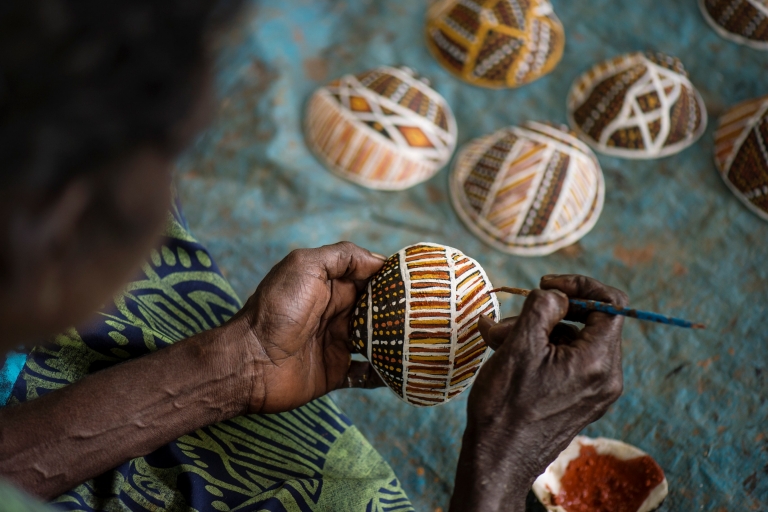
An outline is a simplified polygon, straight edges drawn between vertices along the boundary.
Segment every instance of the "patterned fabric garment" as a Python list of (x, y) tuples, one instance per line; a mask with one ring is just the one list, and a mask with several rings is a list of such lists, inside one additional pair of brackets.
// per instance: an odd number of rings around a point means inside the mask
[[(293, 411), (274, 415), (248, 415), (192, 432), (142, 458), (134, 459), (69, 491), (54, 501), (63, 510), (251, 510), (408, 511), (413, 510), (390, 467), (327, 396)], [(13, 387), (9, 405), (27, 401), (80, 380), (85, 375), (169, 345), (227, 321), (242, 305), (204, 248), (191, 235), (177, 206), (171, 214), (164, 242), (143, 267), (141, 277), (130, 283), (125, 291), (99, 313), (98, 320), (85, 330), (70, 330), (56, 337), (53, 345), (34, 347)]]

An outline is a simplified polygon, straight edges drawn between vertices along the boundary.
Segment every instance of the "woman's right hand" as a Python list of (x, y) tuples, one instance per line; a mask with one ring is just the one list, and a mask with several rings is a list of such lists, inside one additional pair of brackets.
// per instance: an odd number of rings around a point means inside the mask
[[(623, 318), (598, 312), (568, 314), (568, 296), (611, 303), (623, 308), (629, 303), (625, 293), (583, 276), (566, 275), (542, 277), (541, 290), (534, 290), (527, 299), (519, 317), (507, 319), (497, 324), (482, 316), (479, 327), (485, 341), (496, 350), (479, 373), (469, 396), (467, 419), (450, 511), (524, 511), (526, 496), (533, 482), (585, 426), (601, 417), (622, 392), (621, 337)], [(565, 319), (586, 324), (581, 330), (572, 325), (559, 323)]]

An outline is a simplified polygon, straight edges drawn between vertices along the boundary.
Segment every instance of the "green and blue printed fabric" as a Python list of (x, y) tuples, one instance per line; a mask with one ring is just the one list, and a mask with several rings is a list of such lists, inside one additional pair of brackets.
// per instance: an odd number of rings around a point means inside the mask
[[(407, 511), (414, 510), (390, 467), (327, 396), (284, 414), (243, 416), (190, 433), (146, 456), (125, 463), (102, 476), (85, 483), (58, 497), (53, 503), (63, 510), (262, 510)], [(178, 207), (171, 214), (165, 240), (143, 267), (141, 277), (133, 282), (84, 330), (70, 330), (56, 337), (52, 344), (35, 347), (27, 356), (15, 354), (6, 360), (3, 377), (11, 390), (8, 405), (29, 401), (81, 379), (85, 375), (162, 348), (227, 321), (242, 305), (204, 248), (191, 235)]]

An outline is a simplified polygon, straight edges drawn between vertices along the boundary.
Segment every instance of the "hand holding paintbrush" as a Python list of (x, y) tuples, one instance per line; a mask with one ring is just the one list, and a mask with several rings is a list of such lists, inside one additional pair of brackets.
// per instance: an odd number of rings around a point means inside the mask
[[(569, 297), (570, 310), (575, 311), (597, 311), (613, 315), (618, 315), (648, 321), (681, 327), (696, 329), (706, 329), (705, 325), (701, 323), (695, 323), (682, 319), (666, 316), (656, 313), (639, 310), (626, 307), (617, 307), (609, 303), (602, 302)], [(532, 290), (510, 287), (500, 287), (491, 291), (495, 293), (502, 292), (528, 297)]]

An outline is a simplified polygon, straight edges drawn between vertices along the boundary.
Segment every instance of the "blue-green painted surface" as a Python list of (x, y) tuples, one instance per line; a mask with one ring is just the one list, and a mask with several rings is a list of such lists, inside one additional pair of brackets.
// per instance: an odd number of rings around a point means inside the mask
[[(496, 286), (535, 287), (542, 274), (574, 272), (590, 275), (628, 291), (632, 306), (708, 323), (709, 331), (693, 331), (627, 320), (624, 345), (625, 393), (604, 418), (587, 429), (587, 433), (623, 439), (651, 453), (665, 469), (671, 486), (666, 510), (768, 510), (768, 345), (765, 321), (768, 291), (768, 224), (749, 212), (723, 185), (712, 164), (713, 121), (701, 141), (681, 154), (658, 161), (636, 162), (600, 157), (607, 183), (606, 206), (596, 228), (577, 245), (542, 259), (505, 256), (478, 241), (463, 226), (449, 205), (446, 169), (426, 183), (400, 193), (373, 192), (347, 183), (326, 172), (304, 147), (301, 131), (302, 107), (314, 89), (334, 77), (384, 64), (406, 64), (428, 77), (453, 107), (458, 121), (460, 144), (507, 125), (531, 119), (565, 122), (565, 98), (572, 80), (599, 60), (634, 50), (660, 50), (681, 57), (706, 101), (711, 119), (738, 101), (768, 93), (768, 55), (722, 40), (704, 23), (694, 0), (589, 0), (552, 2), (568, 33), (563, 61), (552, 75), (519, 90), (490, 91), (460, 83), (435, 63), (423, 44), (422, 25), (427, 2), (412, 0), (284, 0), (256, 2), (222, 44), (218, 66), (219, 99), (215, 122), (180, 163), (179, 186), (192, 229), (208, 245), (240, 294), (246, 298), (272, 265), (293, 249), (347, 239), (386, 255), (416, 241), (435, 241), (457, 247), (480, 261)], [(335, 399), (394, 467), (419, 510), (446, 510), (465, 419), (465, 398), (433, 409), (412, 409), (384, 389), (371, 392), (336, 392)], [(510, 315), (522, 305), (520, 298), (503, 298), (503, 310)]]

